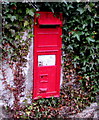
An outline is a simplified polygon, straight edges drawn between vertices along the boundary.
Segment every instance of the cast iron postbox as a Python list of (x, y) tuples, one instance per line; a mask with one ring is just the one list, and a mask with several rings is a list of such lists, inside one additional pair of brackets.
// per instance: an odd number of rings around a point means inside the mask
[(43, 98), (48, 98), (52, 96), (57, 97), (59, 97), (60, 89), (60, 80), (61, 62), (61, 57), (62, 37), (61, 39), (62, 31), (62, 14), (60, 13), (59, 12), (58, 17), (54, 16), (55, 15), (51, 12), (37, 12), (34, 19), (34, 59), (34, 66), (33, 71), (34, 69), (33, 80), (33, 97), (34, 99)]

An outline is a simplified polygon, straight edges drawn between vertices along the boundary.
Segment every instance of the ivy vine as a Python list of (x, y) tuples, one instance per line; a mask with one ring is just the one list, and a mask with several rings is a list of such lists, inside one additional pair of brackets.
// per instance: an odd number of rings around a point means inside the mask
[[(17, 118), (44, 118), (44, 116), (49, 118), (54, 117), (56, 117), (59, 111), (58, 111), (56, 106), (61, 107), (61, 105), (65, 105), (70, 106), (70, 105), (71, 104), (66, 102), (73, 98), (73, 104), (76, 104), (75, 100), (76, 102), (77, 100), (77, 109), (82, 106), (84, 106), (83, 103), (87, 104), (85, 101), (90, 99), (90, 101), (95, 101), (95, 97), (93, 97), (99, 93), (99, 73), (98, 75), (99, 67), (98, 68), (99, 60), (98, 55), (99, 51), (99, 47), (98, 32), (99, 32), (98, 25), (98, 17), (99, 19), (98, 11), (99, 3), (97, 2), (85, 2), (81, 3), (72, 2), (74, 3), (69, 2), (49, 3), (51, 2), (39, 3), (19, 3), (9, 2), (11, 3), (6, 3), (2, 4), (2, 13), (3, 17), (2, 32), (2, 39), (0, 39), (0, 43), (2, 43), (0, 47), (2, 50), (2, 60), (3, 64), (9, 64), (10, 68), (15, 70), (14, 75), (14, 83), (15, 87), (9, 86), (6, 81), (5, 71), (4, 67), (2, 70), (3, 76), (3, 82), (5, 85), (5, 89), (7, 89), (11, 90), (14, 94), (15, 102), (14, 111), (22, 111), (20, 112), (15, 112), (14, 117)], [(30, 44), (31, 44), (31, 39), (33, 36), (32, 30), (33, 28), (33, 17), (37, 7), (40, 11), (43, 11), (62, 12), (64, 20), (63, 21), (63, 36), (62, 34), (63, 42), (63, 49), (64, 71), (64, 79), (66, 79), (66, 74), (70, 67), (74, 70), (79, 77), (78, 82), (80, 81), (82, 88), (87, 94), (86, 96), (79, 88), (77, 92), (76, 90), (73, 91), (71, 87), (65, 87), (65, 84), (63, 87), (61, 93), (61, 97), (57, 99), (53, 98), (49, 99), (44, 99), (36, 101), (33, 101), (32, 105), (22, 107), (18, 108), (19, 102), (19, 97), (21, 97), (24, 90), (25, 85), (24, 87), (25, 78), (23, 74), (22, 73), (22, 67), (25, 66), (26, 61), (27, 61), (25, 57), (27, 56)], [(22, 37), (24, 33), (25, 32), (29, 33), (25, 41)], [(78, 97), (76, 99), (75, 97), (78, 93)], [(49, 102), (49, 106), (45, 105)], [(52, 108), (53, 105), (56, 108)], [(65, 93), (69, 96), (64, 95)], [(47, 112), (48, 108), (50, 110)]]
[[(31, 7), (31, 5), (29, 4), (24, 3), (22, 4), (18, 3), (14, 3), (10, 2), (12, 3), (4, 3), (2, 6), (2, 14), (3, 18), (2, 31), (2, 39), (0, 40), (2, 52), (2, 71), (3, 77), (2, 82), (5, 86), (6, 91), (7, 89), (11, 91), (13, 93), (14, 99), (14, 104), (13, 108), (16, 112), (19, 108), (20, 110), (20, 97), (24, 96), (23, 95), (22, 93), (24, 92), (25, 84), (25, 77), (23, 73), (23, 67), (25, 67), (27, 61), (26, 56), (27, 56), (29, 51), (29, 47), (31, 43), (31, 38), (33, 38), (33, 17), (35, 12), (35, 8)], [(14, 85), (12, 86), (7, 83), (6, 72), (5, 74), (6, 69), (4, 67), (5, 65), (9, 65), (9, 66), (13, 71), (14, 80), (13, 78)], [(26, 38), (22, 37), (25, 35), (23, 34), (27, 34)]]
[[(98, 11), (99, 3), (97, 2), (87, 2), (81, 3), (83, 2), (78, 3), (74, 2), (75, 3), (68, 3), (70, 2), (64, 3), (64, 2), (62, 3), (44, 3), (46, 4), (39, 3), (38, 5), (40, 6), (40, 10), (44, 11), (46, 9), (47, 11), (58, 12), (62, 12), (63, 14), (64, 19), (63, 23), (63, 48), (64, 54), (70, 54), (71, 54), (72, 64), (73, 64), (75, 69), (76, 69), (77, 74), (81, 76), (81, 77), (80, 81), (84, 90), (89, 92), (91, 96), (97, 95), (99, 92), (99, 81), (98, 77), (99, 77), (98, 71), (99, 69), (98, 65), (99, 61), (98, 55), (99, 51), (99, 46), (98, 31), (99, 33), (98, 24), (98, 17), (99, 19)], [(64, 55), (64, 57), (63, 58), (65, 62), (68, 62), (66, 56)]]

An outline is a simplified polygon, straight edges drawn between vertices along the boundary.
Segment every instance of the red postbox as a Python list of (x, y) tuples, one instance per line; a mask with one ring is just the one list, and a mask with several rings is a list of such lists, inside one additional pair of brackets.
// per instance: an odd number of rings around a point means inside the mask
[(34, 72), (33, 77), (33, 97), (34, 99), (43, 98), (48, 98), (52, 96), (57, 97), (59, 97), (60, 93), (60, 80), (61, 62), (61, 57), (62, 37), (61, 39), (62, 31), (62, 14), (60, 13), (58, 13), (57, 17), (51, 12), (36, 12), (34, 20), (34, 55), (33, 60), (34, 58), (33, 69)]

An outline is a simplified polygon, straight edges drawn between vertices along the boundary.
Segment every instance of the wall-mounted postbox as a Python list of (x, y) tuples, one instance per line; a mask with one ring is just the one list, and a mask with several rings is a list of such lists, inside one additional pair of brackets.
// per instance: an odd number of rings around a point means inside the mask
[(48, 98), (52, 96), (57, 97), (59, 97), (60, 89), (60, 81), (61, 63), (61, 57), (62, 37), (61, 39), (62, 31), (62, 15), (63, 14), (59, 13), (57, 18), (52, 12), (38, 12), (35, 14), (34, 23), (34, 55), (33, 59), (34, 63), (33, 62), (34, 69), (33, 67), (34, 72), (33, 79), (33, 97), (34, 99), (43, 98)]

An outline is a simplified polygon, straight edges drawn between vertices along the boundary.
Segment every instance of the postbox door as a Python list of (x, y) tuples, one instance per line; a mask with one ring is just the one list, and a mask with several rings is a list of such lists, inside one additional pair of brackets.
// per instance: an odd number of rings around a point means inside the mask
[[(34, 99), (38, 99), (39, 97), (44, 98), (48, 98), (52, 96), (57, 97), (59, 97), (60, 87), (60, 79), (61, 61), (61, 45), (62, 45), (61, 41), (61, 37), (62, 31), (59, 24), (60, 24), (60, 20), (58, 25), (58, 21), (56, 25), (55, 22), (53, 25), (44, 25), (43, 20), (39, 21), (43, 24), (38, 24), (34, 25), (34, 72), (33, 93), (33, 97)], [(43, 14), (44, 16), (44, 12), (40, 12), (42, 16)], [(50, 14), (49, 16), (53, 15), (49, 13), (46, 14)], [(52, 22), (50, 23), (52, 24)], [(48, 18), (48, 15), (47, 16)], [(36, 19), (35, 20), (36, 22)]]

